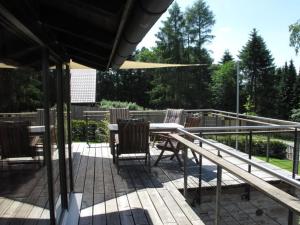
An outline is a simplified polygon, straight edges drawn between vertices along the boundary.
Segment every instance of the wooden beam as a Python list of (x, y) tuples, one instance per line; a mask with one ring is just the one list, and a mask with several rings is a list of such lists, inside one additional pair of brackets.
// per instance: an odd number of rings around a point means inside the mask
[(19, 20), (1, 4), (0, 5), (0, 15), (2, 15), (1, 19), (6, 21), (11, 27), (19, 33), (23, 34), (22, 38), (26, 37), (28, 39), (36, 43), (42, 47), (44, 47), (48, 48), (51, 55), (55, 57), (56, 60), (62, 60), (60, 56), (52, 49), (50, 49), (48, 45), (35, 33), (31, 30), (32, 28), (33, 27), (28, 27)]

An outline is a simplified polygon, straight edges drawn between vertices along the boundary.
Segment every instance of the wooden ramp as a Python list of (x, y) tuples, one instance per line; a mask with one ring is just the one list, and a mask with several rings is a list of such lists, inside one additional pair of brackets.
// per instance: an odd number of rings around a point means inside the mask
[(115, 166), (112, 162), (112, 158), (107, 144), (98, 144), (88, 148), (85, 143), (77, 144), (77, 149), (74, 149), (75, 181), (75, 191), (83, 194), (79, 223), (80, 225), (95, 224), (99, 225), (103, 224), (112, 225), (143, 224), (147, 225), (180, 224), (195, 224), (199, 225), (204, 224), (189, 205), (170, 179), (160, 167), (153, 167), (151, 173), (148, 173), (146, 168), (142, 162), (136, 161), (130, 161), (122, 168), (118, 174)]

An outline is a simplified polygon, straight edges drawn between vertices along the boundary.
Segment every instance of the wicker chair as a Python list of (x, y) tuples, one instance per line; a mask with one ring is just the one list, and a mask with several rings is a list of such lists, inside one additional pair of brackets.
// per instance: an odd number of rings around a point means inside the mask
[[(118, 127), (119, 143), (117, 144), (116, 161), (117, 167), (119, 172), (119, 160), (126, 160), (130, 159), (135, 160), (140, 159), (144, 159), (147, 166), (147, 163), (150, 172), (150, 162), (149, 139), (149, 122), (145, 122), (142, 120), (118, 120)], [(128, 154), (138, 154), (143, 152), (146, 156), (142, 158), (121, 158), (118, 156)]]
[[(174, 153), (170, 158), (172, 160), (175, 156), (178, 161), (181, 167), (182, 165), (182, 163), (180, 158), (178, 154), (179, 154), (179, 151), (183, 149), (183, 146), (177, 141), (173, 139), (169, 136), (167, 135), (163, 135), (165, 136), (162, 136), (164, 140), (160, 142), (156, 145), (157, 149), (161, 150), (161, 152), (159, 156), (154, 164), (154, 166), (157, 166), (158, 162), (163, 158), (163, 155), (165, 151), (170, 151)], [(190, 117), (187, 117), (185, 122), (184, 127), (198, 127), (200, 124), (200, 117), (194, 117), (188, 116)], [(192, 150), (192, 153), (195, 159), (196, 163), (198, 163), (198, 159), (196, 154)], [(191, 141), (193, 141), (194, 140), (188, 137), (184, 137), (187, 139)], [(170, 156), (165, 156), (168, 157)]]

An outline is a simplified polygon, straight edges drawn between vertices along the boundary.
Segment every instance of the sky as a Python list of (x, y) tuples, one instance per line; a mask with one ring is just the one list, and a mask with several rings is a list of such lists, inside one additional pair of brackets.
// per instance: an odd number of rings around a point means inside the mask
[[(272, 55), (276, 66), (283, 66), (286, 61), (293, 60), (298, 72), (300, 67), (300, 53), (297, 57), (293, 48), (289, 46), (289, 25), (294, 23), (300, 19), (300, 0), (206, 0), (206, 2), (215, 15), (216, 24), (213, 27), (212, 33), (215, 37), (210, 44), (205, 45), (211, 51), (211, 55), (214, 59), (214, 63), (218, 63), (225, 50), (228, 49), (235, 59), (244, 45), (248, 42), (250, 32), (255, 28), (258, 30), (258, 34), (261, 35)], [(166, 11), (148, 33), (138, 46), (138, 49), (145, 47), (154, 47), (156, 39), (155, 34), (159, 31), (159, 27), (162, 25), (161, 21), (167, 19), (168, 13)], [(182, 11), (191, 6), (195, 0), (175, 0), (179, 5)]]

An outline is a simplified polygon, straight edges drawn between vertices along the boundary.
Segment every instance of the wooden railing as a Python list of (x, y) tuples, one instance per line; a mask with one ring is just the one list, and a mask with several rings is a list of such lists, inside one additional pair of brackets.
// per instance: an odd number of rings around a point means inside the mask
[[(291, 129), (295, 130), (296, 135), (295, 140), (293, 166), (293, 174), (292, 178), (283, 175), (254, 161), (250, 158), (246, 158), (234, 152), (224, 148), (208, 140), (194, 134), (206, 131), (222, 129), (230, 131), (237, 128), (235, 127), (220, 128), (216, 127), (212, 128), (202, 127), (182, 129), (178, 129), (178, 133), (182, 134), (189, 137), (189, 140), (185, 139), (184, 136), (177, 134), (170, 134), (171, 137), (184, 145), (185, 147), (183, 151), (184, 165), (183, 171), (184, 175), (184, 194), (186, 197), (187, 191), (187, 181), (188, 177), (187, 168), (187, 149), (190, 149), (199, 155), (199, 166), (200, 174), (202, 174), (202, 156), (217, 165), (217, 183), (216, 192), (215, 225), (220, 224), (220, 211), (221, 193), (222, 171), (224, 169), (238, 177), (247, 184), (253, 187), (289, 209), (289, 216), (287, 219), (289, 225), (294, 225), (298, 224), (298, 215), (300, 215), (300, 199), (294, 196), (296, 192), (300, 190), (300, 182), (297, 180), (295, 175), (298, 174), (299, 154), (297, 130), (300, 126), (280, 125), (274, 126), (250, 126), (238, 127), (239, 130), (252, 132), (256, 130), (264, 130), (269, 131), (273, 129), (276, 130)], [(267, 173), (290, 185), (290, 194), (261, 179), (251, 173), (251, 165)], [(231, 156), (248, 164), (248, 171), (237, 166), (222, 158), (221, 154), (222, 152), (230, 155)], [(217, 155), (203, 148), (203, 144), (205, 144), (216, 149), (217, 151)], [(199, 192), (201, 196), (201, 181), (203, 177), (199, 176)], [(190, 141), (191, 138), (198, 141), (199, 145), (195, 144), (194, 141)], [(250, 197), (250, 188), (248, 188), (249, 194)]]

